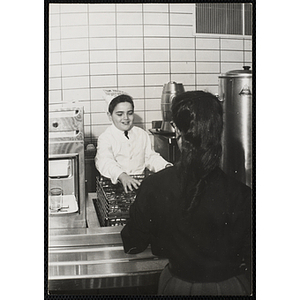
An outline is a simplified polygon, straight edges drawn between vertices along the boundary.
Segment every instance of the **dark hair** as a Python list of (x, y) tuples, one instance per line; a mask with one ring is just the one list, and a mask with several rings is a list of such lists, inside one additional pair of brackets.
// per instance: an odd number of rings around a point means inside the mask
[(108, 109), (109, 113), (112, 114), (115, 108), (119, 103), (123, 102), (127, 102), (131, 104), (134, 111), (134, 105), (132, 97), (129, 97), (131, 96), (125, 94), (121, 94), (113, 99), (110, 103)]
[(188, 210), (192, 208), (197, 198), (206, 187), (202, 180), (219, 165), (222, 151), (221, 141), (223, 126), (223, 113), (221, 104), (217, 97), (210, 93), (202, 91), (189, 91), (180, 94), (173, 98), (172, 105), (172, 114), (173, 120), (177, 128), (181, 131), (182, 145), (181, 156), (179, 164), (183, 191), (185, 196), (190, 181), (196, 185), (193, 195), (187, 200), (189, 208)]

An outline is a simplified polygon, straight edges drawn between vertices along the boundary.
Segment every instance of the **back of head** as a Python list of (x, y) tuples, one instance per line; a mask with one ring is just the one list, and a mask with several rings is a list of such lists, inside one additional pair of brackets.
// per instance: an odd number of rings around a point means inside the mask
[(210, 93), (202, 91), (189, 91), (180, 94), (173, 99), (172, 104), (172, 114), (174, 123), (181, 133), (182, 142), (181, 165), (184, 169), (187, 172), (196, 179), (200, 179), (204, 177), (219, 165), (222, 149), (221, 140), (223, 125), (223, 116), (222, 107), (217, 97)]

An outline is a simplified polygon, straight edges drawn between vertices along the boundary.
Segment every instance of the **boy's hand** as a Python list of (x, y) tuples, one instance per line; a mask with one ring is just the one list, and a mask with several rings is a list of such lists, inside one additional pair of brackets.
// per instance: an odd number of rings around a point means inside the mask
[(126, 193), (130, 190), (131, 191), (133, 191), (133, 189), (137, 189), (140, 185), (140, 182), (132, 177), (125, 173), (121, 173), (119, 177), (118, 178), (122, 184), (124, 189)]

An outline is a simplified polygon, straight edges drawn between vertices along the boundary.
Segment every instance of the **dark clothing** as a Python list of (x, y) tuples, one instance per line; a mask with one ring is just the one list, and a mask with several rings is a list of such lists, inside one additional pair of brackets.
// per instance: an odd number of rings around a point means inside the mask
[(232, 277), (223, 281), (217, 282), (194, 282), (184, 281), (179, 278), (171, 273), (169, 265), (167, 265), (162, 272), (159, 279), (158, 294), (161, 295), (199, 295), (220, 296), (231, 295), (237, 296), (246, 295), (250, 295), (249, 283), (244, 274)]
[(201, 196), (201, 200), (192, 210), (189, 215), (185, 210), (180, 195), (179, 170), (175, 166), (163, 170), (146, 178), (138, 190), (136, 200), (130, 208), (130, 218), (121, 233), (125, 253), (138, 253), (143, 251), (151, 244), (152, 253), (160, 257), (168, 258), (170, 263), (170, 271), (179, 278), (191, 282), (218, 282), (226, 280), (234, 276), (245, 273), (245, 269), (242, 265), (244, 259), (249, 273), (251, 250), (251, 189), (245, 185), (229, 177), (219, 167), (206, 177), (206, 187)]

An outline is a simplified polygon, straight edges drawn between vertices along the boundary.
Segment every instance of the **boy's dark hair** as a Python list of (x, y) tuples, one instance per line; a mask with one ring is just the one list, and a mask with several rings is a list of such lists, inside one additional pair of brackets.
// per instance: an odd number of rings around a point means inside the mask
[(134, 111), (134, 105), (132, 97), (128, 96), (130, 95), (123, 94), (114, 98), (110, 103), (108, 109), (109, 113), (112, 114), (115, 108), (119, 103), (123, 102), (127, 102), (131, 104)]

